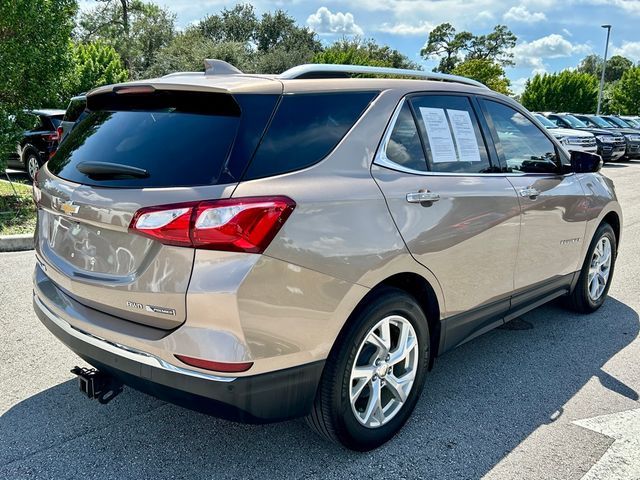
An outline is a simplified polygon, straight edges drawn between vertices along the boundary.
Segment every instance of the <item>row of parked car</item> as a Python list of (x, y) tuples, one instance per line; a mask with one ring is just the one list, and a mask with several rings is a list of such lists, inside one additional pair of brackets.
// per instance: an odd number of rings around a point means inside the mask
[(569, 150), (580, 150), (599, 154), (605, 162), (621, 159), (629, 159), (640, 158), (640, 117), (605, 115), (541, 112), (534, 115)]
[(86, 106), (86, 98), (83, 94), (72, 98), (66, 110), (56, 109), (41, 109), (25, 111), (21, 117), (16, 119), (24, 131), (23, 135), (17, 147), (15, 154), (8, 159), (8, 167), (18, 169), (25, 170), (32, 181), (37, 171), (55, 152), (59, 144), (70, 131), (84, 113)]

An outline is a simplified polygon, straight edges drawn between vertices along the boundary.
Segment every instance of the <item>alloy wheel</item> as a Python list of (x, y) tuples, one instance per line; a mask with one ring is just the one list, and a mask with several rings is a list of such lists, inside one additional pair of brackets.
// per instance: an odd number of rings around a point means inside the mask
[(40, 167), (39, 164), (38, 160), (36, 156), (32, 154), (28, 158), (27, 163), (28, 173), (31, 179), (35, 179), (35, 176)]
[(608, 237), (604, 236), (599, 240), (593, 253), (589, 269), (588, 280), (588, 290), (590, 299), (595, 302), (599, 300), (606, 288), (610, 273), (612, 258), (612, 252), (611, 243)]
[(413, 386), (418, 367), (418, 340), (413, 325), (405, 318), (398, 315), (391, 315), (378, 322), (366, 335), (360, 346), (350, 375), (349, 392), (351, 407), (354, 414), (359, 423), (368, 428), (378, 428), (388, 423), (402, 408)]

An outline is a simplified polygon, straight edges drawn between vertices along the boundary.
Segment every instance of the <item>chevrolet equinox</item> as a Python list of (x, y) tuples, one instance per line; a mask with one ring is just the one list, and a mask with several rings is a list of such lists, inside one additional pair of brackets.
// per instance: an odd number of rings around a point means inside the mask
[(278, 75), (246, 75), (224, 62), (208, 59), (206, 73), (176, 73), (160, 78), (100, 87), (87, 94), (87, 112), (38, 175), (33, 188), (38, 210), (33, 304), (38, 317), (51, 332), (93, 368), (74, 368), (84, 393), (105, 403), (127, 385), (180, 405), (237, 421), (259, 423), (302, 417), (321, 435), (354, 450), (370, 450), (389, 440), (409, 418), (437, 356), (556, 297), (565, 296), (568, 305), (579, 312), (592, 313), (604, 303), (611, 282), (621, 228), (621, 210), (611, 181), (599, 173), (601, 157), (590, 153), (566, 150), (524, 107), (470, 79), (434, 73), (341, 65), (302, 65)]

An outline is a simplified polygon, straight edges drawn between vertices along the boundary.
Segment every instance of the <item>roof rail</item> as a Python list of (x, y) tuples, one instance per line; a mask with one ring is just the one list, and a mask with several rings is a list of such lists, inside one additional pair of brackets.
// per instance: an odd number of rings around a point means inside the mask
[(325, 78), (334, 78), (343, 74), (353, 73), (393, 75), (419, 77), (424, 79), (446, 81), (465, 84), (483, 88), (489, 88), (480, 82), (462, 76), (417, 70), (404, 69), (385, 67), (379, 67), (356, 65), (326, 64), (306, 64), (294, 67), (280, 74), (277, 78), (284, 79)]

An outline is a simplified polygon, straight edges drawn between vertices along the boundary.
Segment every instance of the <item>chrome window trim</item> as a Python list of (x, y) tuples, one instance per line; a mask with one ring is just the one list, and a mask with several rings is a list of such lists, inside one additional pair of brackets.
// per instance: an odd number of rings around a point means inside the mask
[(401, 110), (406, 102), (406, 95), (400, 101), (396, 107), (387, 126), (379, 148), (374, 158), (373, 164), (382, 167), (397, 171), (414, 175), (429, 176), (460, 177), (499, 177), (546, 176), (551, 175), (546, 173), (526, 173), (522, 172), (500, 173), (470, 173), (448, 172), (437, 172), (417, 170), (405, 167), (394, 162), (389, 159), (386, 154), (386, 149), (394, 127)]

